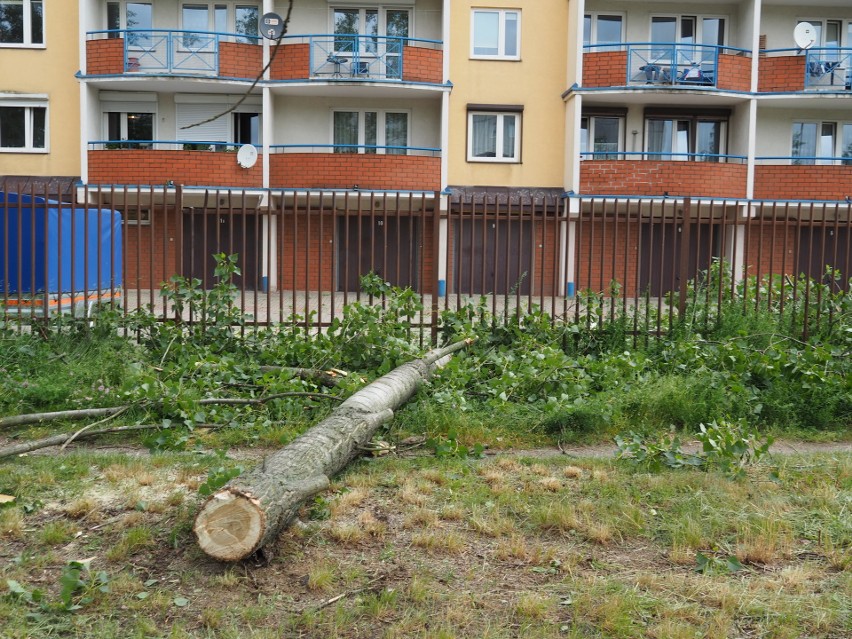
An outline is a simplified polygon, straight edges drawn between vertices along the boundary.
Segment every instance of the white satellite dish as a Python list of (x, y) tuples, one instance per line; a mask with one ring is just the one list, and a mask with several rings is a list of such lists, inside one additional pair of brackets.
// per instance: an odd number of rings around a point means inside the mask
[(793, 34), (794, 40), (797, 47), (804, 50), (813, 47), (817, 41), (817, 31), (813, 25), (808, 22), (800, 22), (795, 28)]
[(237, 156), (237, 162), (240, 167), (247, 169), (254, 166), (258, 158), (258, 152), (255, 146), (248, 144), (244, 144), (238, 149)]

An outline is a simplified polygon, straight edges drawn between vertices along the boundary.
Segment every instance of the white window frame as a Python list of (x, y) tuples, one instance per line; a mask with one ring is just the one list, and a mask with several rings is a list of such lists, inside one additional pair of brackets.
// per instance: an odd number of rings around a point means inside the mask
[(221, 33), (216, 30), (215, 19), (215, 10), (217, 6), (224, 6), (226, 9), (226, 15), (224, 31), (226, 33), (236, 35), (243, 38), (250, 38), (258, 44), (262, 44), (262, 39), (259, 35), (255, 41), (252, 36), (241, 34), (237, 34), (236, 27), (236, 11), (237, 7), (255, 7), (258, 11), (258, 22), (263, 14), (263, 8), (261, 4), (247, 0), (243, 1), (227, 0), (229, 1), (182, 0), (178, 6), (178, 11), (181, 29), (187, 29), (183, 23), (184, 17), (184, 7), (188, 5), (193, 6), (205, 6), (208, 12), (207, 31), (214, 33)]
[[(49, 128), (50, 114), (47, 96), (34, 96), (28, 97), (17, 95), (13, 98), (8, 98), (0, 94), (0, 107), (10, 107), (25, 108), (25, 147), (0, 147), (0, 153), (13, 153), (46, 154), (50, 152), (50, 133)], [(34, 122), (33, 113), (34, 108), (45, 108), (44, 147), (33, 147)]]
[(366, 22), (364, 18), (366, 10), (376, 10), (378, 13), (378, 37), (383, 37), (387, 36), (387, 11), (406, 11), (408, 15), (409, 38), (414, 37), (414, 12), (411, 6), (387, 5), (348, 4), (342, 3), (335, 3), (330, 5), (329, 12), (329, 20), (328, 33), (334, 35), (335, 24), (334, 17), (335, 10), (359, 10), (359, 35), (364, 36), (368, 35), (363, 32), (363, 28)]
[(839, 17), (832, 17), (820, 17), (810, 18), (796, 17), (794, 26), (802, 22), (807, 22), (813, 25), (820, 25), (820, 36), (823, 41), (813, 45), (818, 48), (825, 48), (824, 39), (828, 22), (839, 22), (841, 27), (840, 40), (840, 48), (845, 48), (852, 47), (852, 19)]
[[(470, 33), (470, 59), (493, 60), (500, 60), (517, 61), (521, 59), (522, 25), (522, 12), (520, 8), (515, 9), (491, 8), (471, 8)], [(475, 28), (476, 22), (475, 18), (478, 13), (494, 13), (498, 14), (498, 53), (494, 55), (475, 54)], [(517, 26), (516, 55), (507, 55), (505, 52), (505, 32), (506, 14), (513, 13), (517, 15)]]
[[(728, 152), (728, 130), (730, 119), (697, 114), (693, 116), (682, 115), (662, 116), (654, 116), (646, 117), (644, 123), (644, 138), (643, 153), (652, 155), (645, 155), (643, 159), (650, 160), (678, 161), (726, 163)], [(687, 148), (685, 152), (676, 150), (651, 152), (649, 148), (650, 144), (650, 125), (651, 121), (668, 121), (674, 123), (673, 134), (673, 143), (676, 132), (677, 123), (684, 122), (688, 123)], [(698, 141), (698, 126), (699, 122), (720, 122), (720, 128), (719, 153), (712, 158), (698, 153), (697, 149)], [(668, 159), (664, 157), (670, 155)]]
[(612, 152), (604, 152), (608, 155), (615, 155), (616, 159), (620, 159), (625, 150), (625, 135), (626, 117), (618, 115), (592, 114), (581, 116), (581, 131), (583, 119), (588, 121), (588, 131), (587, 148), (583, 151), (581, 139), (580, 160), (593, 159), (611, 159), (606, 157), (599, 158), (594, 150), (594, 121), (598, 119), (614, 119), (618, 120), (618, 137), (617, 150)]
[[(602, 16), (617, 16), (621, 18), (621, 28), (619, 44), (623, 45), (625, 43), (626, 15), (624, 12), (614, 11), (589, 11), (584, 13), (583, 20), (588, 16), (591, 20), (589, 39), (588, 45), (599, 45), (597, 34), (598, 18)], [(612, 48), (605, 46), (595, 46), (590, 49), (590, 52), (618, 50), (622, 48), (615, 44), (607, 43), (611, 44)]]
[[(105, 108), (102, 112), (102, 128), (104, 140), (110, 140), (109, 135), (109, 113), (120, 113), (120, 119), (121, 137), (119, 142), (133, 142), (133, 140), (128, 140), (126, 136), (128, 127), (128, 115), (133, 113), (152, 114), (152, 140), (157, 140), (157, 116), (156, 105), (150, 106), (145, 106), (127, 103), (127, 105), (121, 105), (121, 110)], [(149, 150), (156, 148), (157, 144), (151, 144), (150, 147), (135, 146), (132, 148), (137, 148)]]
[(46, 16), (48, 0), (42, 0), (42, 43), (32, 43), (32, 15), (31, 0), (23, 0), (23, 41), (20, 43), (0, 43), (0, 48), (23, 48), (42, 49), (46, 48), (47, 36), (47, 18)]
[[(809, 166), (820, 165), (818, 166), (840, 165), (844, 165), (848, 163), (852, 163), (852, 155), (848, 158), (844, 158), (843, 153), (843, 129), (848, 126), (852, 128), (852, 120), (828, 120), (806, 119), (797, 119), (791, 122), (790, 131), (790, 136), (791, 164), (796, 165)], [(816, 141), (817, 147), (814, 157), (825, 157), (820, 153), (819, 142), (821, 135), (821, 129), (823, 125), (829, 124), (834, 126), (834, 138), (833, 143), (832, 160), (815, 160), (805, 163), (797, 162), (797, 158), (793, 155), (794, 134), (793, 129), (796, 124), (815, 124), (817, 127), (817, 137)]]
[[(521, 163), (522, 111), (503, 111), (469, 110), (467, 121), (467, 162), (496, 163)], [(473, 151), (474, 133), (473, 116), (497, 116), (497, 121), (495, 147), (495, 157), (474, 156)], [(505, 117), (515, 118), (515, 140), (513, 156), (509, 157), (497, 154), (502, 154), (504, 122)]]
[[(358, 144), (357, 154), (366, 154), (365, 143), (366, 136), (365, 114), (369, 112), (377, 114), (376, 131), (376, 147), (386, 147), (386, 122), (385, 118), (387, 114), (405, 114), (408, 122), (405, 147), (411, 147), (411, 126), (412, 118), (410, 109), (384, 109), (359, 107), (355, 108), (336, 107), (331, 109), (330, 116), (330, 124), (329, 137), (330, 143), (334, 148), (334, 112), (358, 113)], [(381, 155), (387, 154), (387, 148), (376, 148), (376, 154)], [(397, 155), (408, 155), (407, 149), (404, 153), (400, 153)]]
[[(670, 13), (652, 13), (649, 18), (648, 27), (648, 41), (653, 43), (652, 37), (653, 21), (656, 18), (676, 18), (678, 33), (682, 22), (681, 21), (684, 17), (695, 18), (696, 22), (696, 38), (695, 45), (703, 45), (703, 20), (708, 19), (721, 19), (725, 21), (724, 41), (718, 44), (719, 47), (726, 47), (730, 34), (730, 16), (719, 14), (714, 14), (682, 13), (678, 14)], [(679, 40), (675, 42), (680, 44)]]

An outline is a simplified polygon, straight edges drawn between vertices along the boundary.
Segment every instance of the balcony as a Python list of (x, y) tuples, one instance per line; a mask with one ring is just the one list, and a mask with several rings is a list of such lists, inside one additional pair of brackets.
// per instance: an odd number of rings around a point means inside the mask
[(216, 142), (145, 140), (89, 141), (88, 160), (88, 181), (92, 183), (136, 185), (179, 184), (191, 186), (221, 185), (231, 187), (262, 188), (262, 162), (260, 158), (252, 168), (244, 169), (238, 165), (236, 151), (239, 145)]
[(845, 157), (756, 157), (754, 184), (754, 198), (759, 199), (779, 199), (828, 201), (837, 200), (842, 201), (852, 196), (852, 154)]
[(254, 79), (262, 67), (262, 49), (258, 46), (260, 37), (247, 35), (175, 30), (108, 30), (88, 32), (87, 44), (87, 74), (92, 75), (113, 75), (129, 74), (171, 75)]
[[(263, 67), (262, 49), (259, 37), (236, 34), (174, 30), (108, 30), (88, 32), (87, 44), (87, 75), (171, 75), (237, 79), (255, 79)], [(270, 79), (274, 81), (313, 80), (349, 82), (389, 82), (441, 83), (443, 78), (443, 61), (442, 42), (435, 40), (382, 36), (326, 35), (297, 35), (285, 37), (270, 67)]]
[(852, 48), (813, 48), (803, 52), (798, 49), (782, 49), (766, 50), (766, 57), (761, 57), (758, 88), (760, 92), (839, 92), (852, 90)]
[(630, 87), (679, 89), (690, 88), (711, 88), (734, 91), (749, 91), (751, 74), (751, 52), (747, 50), (720, 46), (667, 43), (627, 43), (623, 44), (584, 45), (583, 72), (583, 87)]
[(441, 158), (440, 149), (421, 147), (383, 147), (368, 145), (275, 145), (270, 148), (270, 187), (396, 190), (427, 191), (440, 189)]
[(594, 195), (661, 196), (667, 195), (678, 196), (745, 198), (747, 173), (746, 158), (741, 156), (711, 154), (596, 152), (583, 154), (584, 159), (580, 166), (580, 193)]

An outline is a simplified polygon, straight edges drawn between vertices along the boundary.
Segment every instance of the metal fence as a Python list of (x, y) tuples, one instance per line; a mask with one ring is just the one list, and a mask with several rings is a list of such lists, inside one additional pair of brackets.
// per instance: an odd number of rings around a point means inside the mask
[[(179, 186), (79, 188), (76, 193), (54, 193), (34, 185), (14, 191), (0, 181), (0, 320), (15, 326), (60, 315), (87, 320), (100, 309), (113, 308), (124, 318), (141, 312), (153, 318), (205, 323), (203, 293), (217, 283), (215, 254), (236, 255), (240, 273), (233, 278), (232, 302), (246, 315), (242, 326), (273, 326), (286, 321), (319, 331), (341, 317), (347, 303), (388, 304), (387, 287), (362, 291), (360, 277), (372, 273), (382, 282), (415, 290), (423, 309), (411, 320), (423, 339), (436, 339), (441, 313), (473, 305), (503, 322), (518, 314), (541, 311), (551, 320), (597, 330), (616, 324), (639, 339), (665, 333), (683, 319), (706, 327), (729, 312), (778, 312), (804, 335), (832, 324), (849, 300), (852, 265), (850, 205), (844, 202), (806, 203), (664, 198), (568, 198), (548, 193), (487, 192), (466, 194), (184, 189)], [(201, 306), (176, 303), (177, 292), (203, 300)]]

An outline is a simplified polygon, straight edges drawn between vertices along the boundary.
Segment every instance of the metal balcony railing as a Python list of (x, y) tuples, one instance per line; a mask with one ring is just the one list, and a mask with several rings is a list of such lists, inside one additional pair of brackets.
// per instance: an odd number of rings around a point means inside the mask
[(755, 163), (763, 165), (785, 165), (804, 166), (815, 165), (828, 166), (833, 165), (852, 166), (852, 147), (841, 156), (811, 156), (807, 155), (787, 156), (760, 156), (755, 158)]
[(111, 150), (130, 149), (153, 150), (186, 151), (211, 151), (236, 153), (242, 145), (242, 143), (214, 141), (180, 140), (95, 140), (87, 142), (89, 150)]
[(89, 39), (103, 39), (122, 38), (124, 45), (124, 73), (140, 73), (215, 76), (219, 75), (219, 46), (221, 42), (232, 42), (250, 44), (260, 43), (260, 36), (241, 34), (179, 30), (154, 30), (125, 29), (115, 30), (90, 31), (87, 35)]
[(438, 40), (389, 36), (374, 36), (339, 34), (311, 34), (291, 37), (308, 40), (310, 47), (310, 74), (312, 78), (340, 80), (402, 80), (406, 59), (405, 51), (407, 47), (438, 49), (442, 48), (442, 42)]
[(630, 152), (597, 148), (593, 151), (582, 151), (580, 157), (584, 160), (638, 160), (661, 161), (682, 161), (728, 163), (740, 164), (747, 162), (747, 156), (699, 152), (695, 153), (675, 152), (654, 152), (650, 151)]
[(838, 91), (847, 90), (852, 90), (852, 48), (829, 48), (813, 48), (806, 51), (805, 66), (805, 81), (804, 85), (806, 90)]
[(435, 157), (440, 157), (442, 149), (431, 147), (402, 146), (386, 145), (388, 146), (373, 145), (328, 144), (288, 144), (284, 145), (270, 145), (270, 153), (324, 153), (347, 154), (364, 154), (405, 155)]
[(715, 87), (717, 83), (718, 57), (721, 47), (710, 45), (667, 43), (640, 43), (627, 45), (628, 58), (627, 85), (685, 86), (690, 87)]

